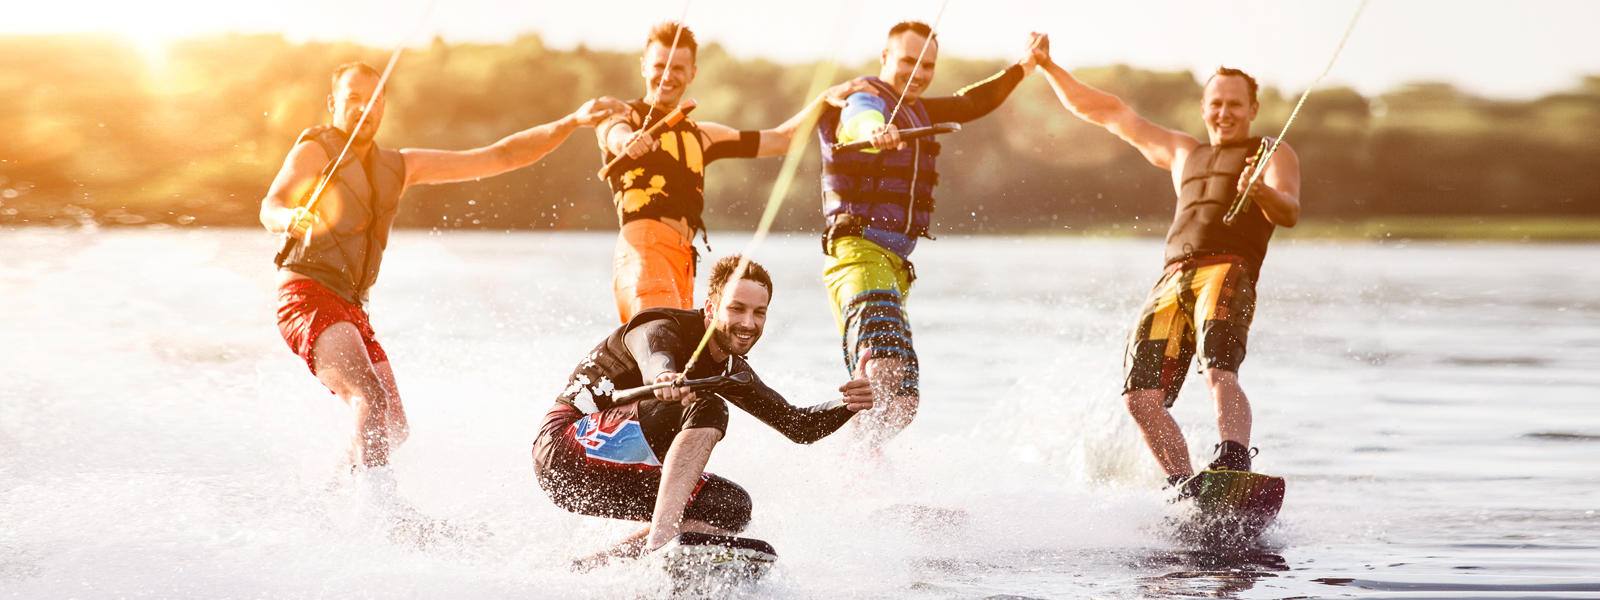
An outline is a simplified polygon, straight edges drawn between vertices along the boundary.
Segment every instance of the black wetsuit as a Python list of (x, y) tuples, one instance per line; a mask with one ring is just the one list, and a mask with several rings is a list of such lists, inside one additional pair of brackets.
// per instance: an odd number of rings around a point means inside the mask
[[(854, 415), (840, 400), (808, 408), (795, 407), (758, 379), (744, 357), (734, 355), (719, 363), (703, 356), (686, 376), (692, 379), (749, 372), (753, 382), (699, 393), (692, 405), (657, 400), (652, 395), (636, 402), (614, 403), (614, 391), (640, 386), (662, 372), (680, 372), (705, 332), (703, 311), (656, 308), (644, 310), (615, 331), (578, 365), (541, 427), (533, 452), (536, 473), (541, 486), (558, 506), (580, 514), (648, 522), (653, 514), (661, 477), (661, 464), (678, 433), (689, 428), (713, 428), (725, 433), (729, 416), (727, 403), (734, 404), (797, 443), (812, 443), (836, 431)], [(750, 521), (750, 497), (738, 484), (704, 472), (683, 517), (738, 532)]]

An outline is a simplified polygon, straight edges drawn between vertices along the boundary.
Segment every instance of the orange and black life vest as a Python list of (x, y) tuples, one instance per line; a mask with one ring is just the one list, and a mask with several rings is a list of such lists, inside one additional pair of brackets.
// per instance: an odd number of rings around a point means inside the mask
[[(706, 150), (700, 130), (694, 121), (686, 117), (661, 133), (658, 139), (660, 147), (635, 159), (623, 158), (611, 171), (608, 177), (621, 225), (639, 219), (684, 218), (693, 229), (703, 231), (702, 213), (704, 208), (704, 172), (707, 161)], [(655, 124), (669, 112), (649, 105), (641, 100), (627, 102), (632, 110), (627, 121), (637, 130), (643, 127), (648, 114), (648, 123)], [(608, 163), (616, 156), (602, 148), (602, 161)]]

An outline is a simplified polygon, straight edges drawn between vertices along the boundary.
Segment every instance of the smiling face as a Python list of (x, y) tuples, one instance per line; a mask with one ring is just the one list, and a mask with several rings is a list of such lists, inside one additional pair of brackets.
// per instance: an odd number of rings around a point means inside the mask
[[(889, 39), (881, 56), (882, 67), (880, 71), (879, 78), (887, 82), (899, 93), (903, 93), (906, 103), (915, 100), (926, 90), (933, 78), (938, 51), (938, 42), (928, 43), (928, 38), (913, 31), (904, 31)], [(923, 52), (924, 44), (927, 44), (926, 53)], [(921, 58), (919, 67), (919, 54)]]
[(683, 96), (687, 87), (694, 79), (696, 73), (695, 52), (684, 47), (680, 46), (674, 50), (671, 46), (652, 41), (648, 46), (641, 60), (641, 73), (647, 85), (646, 100), (658, 106), (678, 104)]
[(727, 287), (720, 297), (707, 298), (707, 314), (715, 317), (712, 341), (716, 350), (726, 354), (747, 355), (763, 333), (770, 296), (766, 287), (755, 281), (740, 279), (735, 285)]
[(1211, 146), (1246, 141), (1250, 135), (1250, 123), (1257, 117), (1259, 105), (1251, 101), (1247, 82), (1243, 77), (1231, 75), (1218, 75), (1211, 78), (1204, 88), (1203, 101), (1203, 116)]
[[(328, 100), (329, 109), (333, 116), (333, 124), (342, 131), (349, 132), (361, 118), (362, 112), (378, 87), (379, 77), (358, 69), (352, 69), (342, 74), (336, 82)], [(381, 123), (386, 101), (381, 95), (373, 105), (372, 112), (362, 124), (360, 130), (354, 133), (356, 144), (362, 144), (372, 141)]]

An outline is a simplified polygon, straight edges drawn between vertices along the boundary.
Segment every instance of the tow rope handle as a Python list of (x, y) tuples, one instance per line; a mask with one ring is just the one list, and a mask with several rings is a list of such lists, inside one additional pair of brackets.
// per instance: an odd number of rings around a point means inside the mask
[(722, 376), (715, 376), (694, 380), (688, 380), (681, 378), (671, 381), (663, 382), (617, 391), (613, 397), (615, 402), (624, 403), (651, 393), (658, 389), (673, 387), (688, 387), (692, 390), (698, 391), (715, 389), (734, 384), (747, 385), (754, 382), (754, 378), (747, 372), (740, 372), (732, 375)]
[[(309, 216), (311, 207), (315, 205), (317, 199), (328, 184), (340, 163), (335, 159), (330, 161), (319, 175), (319, 183), (308, 198), (308, 200), (301, 205), (307, 208), (306, 212)], [(282, 246), (274, 258), (275, 266), (282, 267), (297, 244), (300, 238), (293, 234), (294, 222), (289, 227), (285, 232)]]
[[(961, 131), (961, 124), (953, 122), (938, 123), (931, 126), (901, 130), (899, 134), (902, 140), (912, 140)], [(835, 153), (858, 151), (872, 148), (871, 139), (863, 139), (845, 143), (837, 143), (830, 146), (830, 150)]]
[(1275, 151), (1277, 145), (1274, 139), (1270, 137), (1263, 137), (1262, 141), (1255, 156), (1254, 170), (1245, 190), (1237, 195), (1229, 210), (1225, 215), (1223, 221), (1225, 225), (1231, 226), (1236, 217), (1250, 207), (1249, 195), (1265, 170), (1265, 165)]
[[(696, 101), (691, 99), (682, 103), (662, 119), (649, 127), (642, 137), (649, 138), (658, 137), (662, 132), (682, 121), (683, 118), (697, 106)], [(612, 168), (622, 160), (628, 156), (624, 147), (624, 152), (620, 153), (600, 169), (597, 174), (601, 180), (607, 179)]]

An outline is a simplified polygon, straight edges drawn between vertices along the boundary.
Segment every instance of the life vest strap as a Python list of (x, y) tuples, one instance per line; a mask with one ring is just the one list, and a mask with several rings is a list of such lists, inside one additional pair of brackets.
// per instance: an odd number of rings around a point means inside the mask
[(883, 165), (870, 163), (850, 162), (828, 162), (823, 165), (823, 175), (835, 175), (895, 179), (910, 181), (914, 178), (918, 184), (938, 185), (939, 175), (937, 171), (926, 169), (917, 169), (907, 165)]

